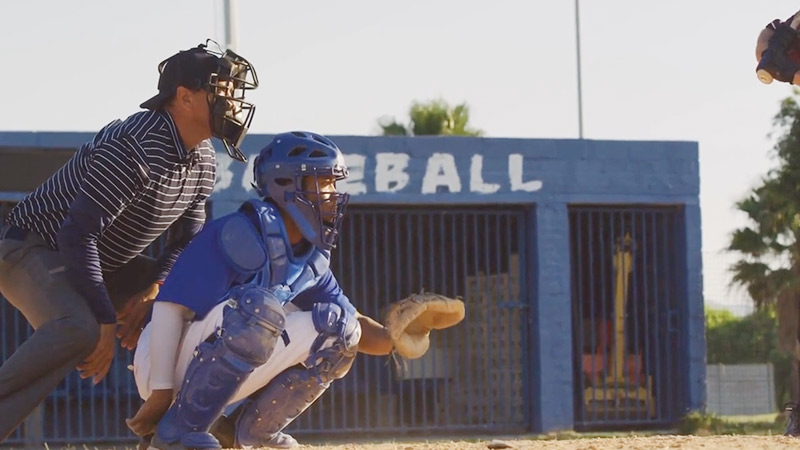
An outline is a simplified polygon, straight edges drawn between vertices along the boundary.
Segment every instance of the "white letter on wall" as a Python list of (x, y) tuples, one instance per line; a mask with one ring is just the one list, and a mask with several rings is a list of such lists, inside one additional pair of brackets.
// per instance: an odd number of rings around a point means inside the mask
[(363, 182), (364, 178), (364, 171), (366, 158), (364, 155), (356, 154), (345, 154), (344, 157), (349, 172), (349, 176), (347, 179), (337, 182), (337, 190), (340, 192), (347, 193), (351, 195), (365, 194), (367, 190), (366, 184)]
[(409, 176), (405, 169), (407, 168), (410, 157), (408, 154), (400, 153), (376, 153), (375, 186), (376, 192), (396, 192), (401, 190), (407, 186), (409, 181)]
[(540, 190), (542, 187), (542, 181), (538, 180), (523, 182), (522, 179), (524, 171), (523, 168), (523, 163), (524, 159), (522, 154), (509, 154), (508, 162), (509, 166), (509, 174), (511, 189), (511, 191), (523, 191), (532, 192)]
[(253, 188), (250, 182), (255, 182), (254, 177), (253, 170), (255, 158), (251, 156), (247, 161), (246, 166), (241, 181), (241, 186), (246, 192), (250, 192)]
[(437, 186), (447, 186), (450, 193), (456, 193), (461, 191), (461, 183), (453, 155), (445, 153), (433, 153), (428, 159), (425, 174), (422, 181), (422, 193), (425, 194), (437, 193)]
[(486, 194), (496, 193), (500, 188), (500, 185), (495, 183), (484, 183), (482, 176), (483, 156), (479, 154), (472, 155), (470, 170), (470, 188), (471, 192), (476, 192)]
[(230, 169), (233, 159), (229, 158), (216, 158), (216, 180), (214, 188), (214, 192), (218, 192), (226, 189), (230, 187), (233, 181), (234, 172)]

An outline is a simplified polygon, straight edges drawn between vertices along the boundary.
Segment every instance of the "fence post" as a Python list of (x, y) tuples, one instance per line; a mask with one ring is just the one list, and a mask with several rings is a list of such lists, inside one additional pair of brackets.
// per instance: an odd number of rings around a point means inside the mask
[(539, 371), (538, 390), (540, 395), (538, 415), (542, 432), (574, 429), (573, 382), (572, 314), (569, 227), (568, 209), (566, 203), (545, 203), (536, 205), (536, 241), (538, 265), (537, 292), (537, 326), (533, 332), (538, 334), (537, 360), (533, 367)]
[(685, 342), (686, 348), (687, 379), (685, 380), (688, 386), (686, 408), (691, 411), (704, 411), (706, 407), (706, 356), (705, 323), (703, 293), (700, 212), (699, 204), (684, 206), (683, 228), (685, 235), (685, 264), (683, 268), (685, 272), (686, 324)]

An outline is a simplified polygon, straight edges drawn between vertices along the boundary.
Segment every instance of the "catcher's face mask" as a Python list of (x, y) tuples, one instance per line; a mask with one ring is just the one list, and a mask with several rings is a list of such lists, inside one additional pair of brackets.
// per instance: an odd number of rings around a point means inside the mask
[(336, 189), (336, 181), (344, 178), (343, 172), (335, 173), (325, 170), (321, 173), (310, 176), (299, 174), (298, 179), (300, 187), (294, 194), (294, 200), (307, 218), (313, 220), (317, 226), (323, 243), (333, 248), (338, 238), (339, 230), (349, 198), (349, 194), (339, 193)]
[(260, 195), (269, 199), (289, 214), (306, 240), (322, 250), (329, 250), (335, 248), (341, 224), (349, 198), (349, 194), (337, 192), (335, 182), (345, 179), (348, 175), (343, 156), (338, 147), (326, 137), (314, 133), (304, 132), (290, 132), (276, 135), (271, 143), (261, 151), (254, 165), (254, 186)]

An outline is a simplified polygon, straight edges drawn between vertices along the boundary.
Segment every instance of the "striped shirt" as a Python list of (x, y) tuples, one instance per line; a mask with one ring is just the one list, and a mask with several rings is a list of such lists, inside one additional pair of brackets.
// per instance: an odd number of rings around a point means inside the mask
[[(91, 141), (83, 145), (69, 161), (45, 182), (14, 207), (7, 220), (18, 227), (38, 232), (55, 251), (64, 245), (68, 227), (78, 224), (80, 231), (95, 230), (96, 251), (85, 254), (83, 260), (96, 292), (81, 292), (90, 297), (90, 303), (107, 303), (96, 313), (105, 317), (104, 324), (111, 320), (110, 301), (104, 286), (97, 288), (98, 281), (102, 286), (102, 273), (112, 272), (138, 255), (174, 223), (187, 222), (192, 235), (197, 232), (205, 220), (205, 203), (213, 189), (215, 178), (215, 153), (210, 140), (206, 140), (190, 151), (184, 147), (171, 116), (164, 111), (141, 111), (122, 121), (114, 121), (101, 130)], [(180, 247), (172, 246), (170, 255), (163, 255), (160, 279), (165, 278), (178, 253), (191, 237), (184, 234)], [(85, 286), (78, 291), (93, 290)], [(85, 240), (85, 235), (72, 241)]]

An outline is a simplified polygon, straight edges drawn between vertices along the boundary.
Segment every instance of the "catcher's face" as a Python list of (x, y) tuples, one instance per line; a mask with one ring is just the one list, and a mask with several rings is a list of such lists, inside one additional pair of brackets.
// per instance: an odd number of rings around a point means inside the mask
[(332, 175), (318, 175), (316, 176), (309, 176), (303, 177), (303, 188), (306, 198), (313, 204), (318, 206), (320, 215), (323, 223), (330, 226), (334, 221), (337, 211), (337, 201), (336, 178)]

